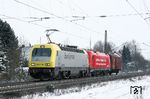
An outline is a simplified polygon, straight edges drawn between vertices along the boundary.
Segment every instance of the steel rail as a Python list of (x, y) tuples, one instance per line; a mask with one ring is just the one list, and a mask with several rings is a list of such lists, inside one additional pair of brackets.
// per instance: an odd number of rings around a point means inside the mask
[(150, 72), (137, 72), (135, 73), (130, 73), (126, 74), (124, 73), (117, 75), (106, 76), (90, 77), (79, 78), (71, 79), (60, 80), (50, 81), (35, 82), (31, 81), (33, 82), (23, 82), (19, 83), (19, 82), (15, 84), (16, 83), (10, 84), (5, 84), (3, 87), (1, 84), (0, 89), (0, 96), (6, 95), (8, 94), (19, 93), (17, 94), (21, 93), (19, 94), (28, 93), (26, 94), (34, 93), (42, 91), (53, 91), (55, 89), (59, 89), (71, 87), (75, 86), (86, 85), (95, 83), (99, 83), (102, 82), (115, 80), (120, 79), (127, 79), (132, 77), (148, 75), (150, 74)]

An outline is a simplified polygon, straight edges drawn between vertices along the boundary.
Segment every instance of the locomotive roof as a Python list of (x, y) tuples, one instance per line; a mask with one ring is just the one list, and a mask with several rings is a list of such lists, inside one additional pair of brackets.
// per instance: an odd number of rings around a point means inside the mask
[(108, 54), (111, 56), (116, 57), (120, 57), (122, 56), (116, 53), (112, 54)]
[(65, 47), (60, 46), (60, 49), (66, 51), (75, 52), (80, 53), (84, 53), (84, 51), (80, 49), (75, 48)]

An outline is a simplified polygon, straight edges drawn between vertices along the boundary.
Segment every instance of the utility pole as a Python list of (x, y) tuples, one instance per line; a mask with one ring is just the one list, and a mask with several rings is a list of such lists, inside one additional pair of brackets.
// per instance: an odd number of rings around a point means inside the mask
[(92, 48), (91, 47), (92, 43), (91, 38), (91, 33), (90, 36), (90, 51)]
[(105, 30), (105, 38), (104, 42), (105, 40), (104, 45), (104, 53), (108, 53), (107, 50), (107, 30)]
[(138, 72), (137, 60), (136, 57), (137, 59), (136, 55), (137, 57), (136, 53), (137, 55), (137, 46), (135, 44), (135, 67)]
[(41, 36), (40, 38), (40, 45), (41, 43)]

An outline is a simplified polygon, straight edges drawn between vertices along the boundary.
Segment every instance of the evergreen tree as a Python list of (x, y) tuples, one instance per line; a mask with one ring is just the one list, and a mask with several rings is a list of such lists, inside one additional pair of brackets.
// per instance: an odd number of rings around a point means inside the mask
[(126, 57), (127, 62), (130, 62), (131, 60), (131, 56), (130, 51), (128, 47), (126, 47), (126, 55), (127, 59)]
[(129, 48), (125, 46), (123, 46), (122, 56), (123, 64), (123, 69), (126, 70), (127, 70), (127, 63), (131, 61), (131, 56)]
[(0, 20), (0, 32), (1, 44), (2, 48), (1, 50), (6, 53), (6, 57), (8, 61), (8, 62), (5, 63), (6, 68), (8, 73), (9, 73), (9, 77), (12, 78), (13, 75), (14, 77), (15, 71), (14, 69), (18, 66), (19, 66), (19, 62), (20, 52), (18, 45), (18, 40), (14, 33), (14, 32), (10, 26), (7, 22), (2, 22), (4, 21)]

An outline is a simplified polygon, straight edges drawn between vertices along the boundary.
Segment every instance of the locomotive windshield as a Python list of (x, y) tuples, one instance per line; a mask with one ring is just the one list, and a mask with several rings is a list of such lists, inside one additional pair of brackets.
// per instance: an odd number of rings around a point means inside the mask
[(51, 49), (49, 48), (35, 48), (34, 50), (33, 48), (32, 57), (32, 61), (37, 61), (44, 62), (48, 62), (50, 59), (51, 53)]

